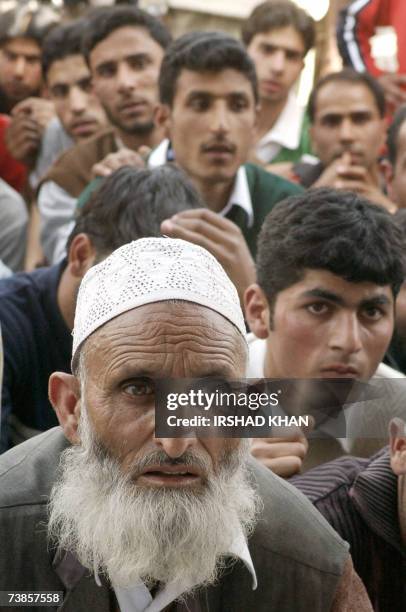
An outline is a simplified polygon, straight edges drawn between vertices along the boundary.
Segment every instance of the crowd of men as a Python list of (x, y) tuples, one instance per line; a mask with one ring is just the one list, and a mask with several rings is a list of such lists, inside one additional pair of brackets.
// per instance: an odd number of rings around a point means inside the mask
[[(316, 81), (305, 109), (294, 92), (307, 52), (315, 46), (315, 24), (309, 15), (290, 0), (269, 0), (256, 7), (243, 26), (240, 40), (219, 31), (191, 31), (174, 40), (163, 21), (129, 3), (92, 9), (76, 20), (62, 20), (52, 8), (23, 3), (0, 16), (0, 301), (2, 387), (0, 422), (0, 591), (16, 598), (0, 601), (0, 610), (29, 603), (38, 611), (45, 600), (21, 599), (22, 593), (47, 592), (55, 609), (71, 612), (224, 612), (364, 612), (397, 612), (406, 609), (406, 189), (406, 105), (388, 113), (386, 89), (370, 73), (347, 68)], [(155, 433), (155, 382), (159, 379), (295, 379), (295, 391), (279, 410), (292, 418), (310, 411), (311, 381), (360, 382), (366, 394), (329, 418), (312, 417), (308, 428), (287, 427), (265, 438), (206, 436), (162, 438)], [(344, 433), (338, 435), (337, 422), (344, 422)]]

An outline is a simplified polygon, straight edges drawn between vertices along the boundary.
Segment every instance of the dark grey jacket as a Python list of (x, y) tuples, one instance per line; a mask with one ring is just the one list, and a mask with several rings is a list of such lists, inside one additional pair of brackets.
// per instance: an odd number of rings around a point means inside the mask
[[(242, 563), (238, 562), (223, 576), (218, 585), (202, 591), (199, 596), (201, 612), (329, 612), (348, 554), (348, 545), (344, 543), (312, 505), (293, 487), (253, 460), (252, 473), (263, 501), (263, 509), (256, 528), (248, 544), (258, 579), (258, 588), (253, 592), (251, 576)], [(46, 528), (46, 508), (50, 490), (55, 479), (60, 454), (68, 445), (60, 428), (54, 428), (14, 448), (0, 457), (0, 590), (46, 590), (65, 591), (65, 602), (57, 609), (66, 612), (109, 612), (111, 595), (107, 587), (97, 587), (93, 577), (77, 562), (71, 564), (69, 571), (61, 572), (61, 557), (47, 547)], [(1, 608), (12, 612), (17, 608)]]

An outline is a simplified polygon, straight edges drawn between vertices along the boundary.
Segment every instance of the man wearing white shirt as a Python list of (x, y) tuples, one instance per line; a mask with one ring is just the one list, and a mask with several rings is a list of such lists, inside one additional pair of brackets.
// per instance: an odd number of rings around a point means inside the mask
[[(402, 233), (388, 213), (355, 194), (326, 188), (307, 192), (276, 206), (265, 221), (258, 243), (257, 282), (248, 289), (245, 296), (245, 311), (248, 324), (257, 338), (250, 337), (250, 362), (247, 376), (252, 377), (306, 379), (355, 379), (367, 382), (373, 377), (404, 377), (381, 363), (393, 335), (395, 299), (405, 276)], [(391, 417), (404, 415), (404, 385), (396, 381), (386, 394), (385, 383), (380, 382), (377, 389), (385, 393), (384, 398), (356, 405), (350, 409), (347, 422), (347, 435), (355, 438), (344, 443), (333, 436), (311, 439), (309, 445), (302, 434), (296, 431), (290, 440), (257, 440), (252, 447), (253, 454), (280, 475), (287, 477), (302, 469), (306, 469), (356, 450), (359, 455), (377, 450), (386, 443), (387, 424)], [(372, 439), (363, 442), (363, 435)]]
[(246, 161), (255, 138), (259, 102), (255, 67), (242, 44), (226, 34), (215, 32), (193, 32), (181, 36), (166, 51), (162, 64), (159, 81), (160, 105), (156, 116), (157, 122), (165, 129), (170, 141), (160, 145), (150, 158), (151, 165), (172, 160), (186, 172), (209, 209), (182, 213), (163, 223), (161, 228), (164, 235), (191, 241), (209, 250), (221, 263), (237, 287), (241, 298), (245, 288), (255, 279), (253, 259), (256, 251), (256, 240), (264, 218), (277, 202), (298, 191), (299, 187)]
[(304, 107), (300, 106), (292, 89), (300, 75), (304, 65), (304, 58), (309, 50), (314, 46), (315, 30), (313, 19), (293, 2), (284, 0), (270, 0), (257, 6), (244, 24), (242, 31), (242, 38), (248, 53), (255, 64), (257, 73), (261, 108), (259, 113), (255, 154), (256, 158), (265, 165), (297, 162), (303, 155), (311, 152), (307, 118)]

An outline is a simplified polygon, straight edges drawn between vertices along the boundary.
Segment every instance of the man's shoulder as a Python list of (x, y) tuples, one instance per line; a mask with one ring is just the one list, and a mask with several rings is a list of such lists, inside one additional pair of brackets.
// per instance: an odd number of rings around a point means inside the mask
[(76, 144), (63, 153), (54, 163), (40, 183), (39, 190), (45, 182), (51, 181), (57, 184), (69, 194), (77, 198), (91, 179), (91, 172), (93, 165), (111, 153), (117, 151), (117, 147), (114, 132), (110, 127), (99, 132), (82, 142)]
[(14, 319), (18, 311), (24, 317), (30, 317), (30, 311), (29, 306), (34, 303), (41, 307), (42, 301), (42, 295), (56, 289), (60, 275), (61, 269), (61, 264), (47, 268), (40, 268), (31, 272), (25, 272), (17, 273), (7, 278), (0, 280), (0, 314), (4, 324), (4, 318), (8, 319), (10, 314)]
[(12, 514), (17, 507), (38, 505), (42, 506), (47, 503), (50, 490), (53, 484), (61, 452), (70, 445), (64, 436), (60, 427), (55, 427), (13, 448), (0, 456), (0, 516), (5, 513)]
[(251, 195), (258, 197), (265, 195), (271, 196), (273, 200), (278, 201), (285, 197), (302, 193), (304, 188), (282, 177), (268, 171), (255, 164), (247, 163), (244, 166), (246, 170), (248, 183)]
[(292, 477), (289, 482), (301, 491), (314, 505), (342, 494), (346, 495), (359, 474), (369, 465), (371, 459), (363, 458), (359, 458), (347, 455), (333, 460), (318, 466), (310, 470), (303, 474)]
[(262, 554), (285, 558), (291, 563), (310, 567), (321, 572), (329, 572), (333, 574), (340, 575), (348, 553), (348, 545), (343, 541), (302, 493), (291, 484), (280, 478), (256, 461), (252, 460), (250, 465), (263, 505), (257, 526), (251, 541), (253, 547), (261, 550)]

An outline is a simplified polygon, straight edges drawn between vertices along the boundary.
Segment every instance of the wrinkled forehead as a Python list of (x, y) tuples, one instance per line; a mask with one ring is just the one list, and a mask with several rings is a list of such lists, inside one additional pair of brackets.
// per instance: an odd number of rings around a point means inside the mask
[(96, 330), (82, 345), (81, 352), (84, 356), (86, 376), (104, 376), (129, 374), (128, 376), (142, 375), (154, 377), (186, 377), (217, 376), (231, 378), (244, 376), (247, 356), (247, 345), (241, 334), (233, 324), (224, 317), (211, 309), (191, 302), (164, 301), (138, 307), (119, 315)]

